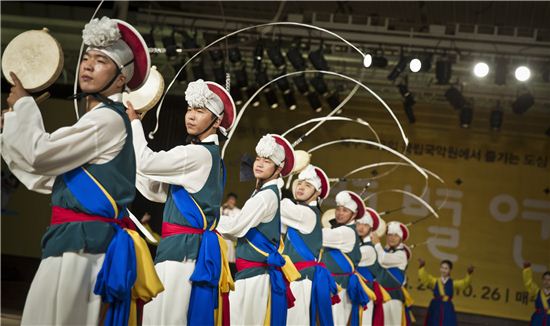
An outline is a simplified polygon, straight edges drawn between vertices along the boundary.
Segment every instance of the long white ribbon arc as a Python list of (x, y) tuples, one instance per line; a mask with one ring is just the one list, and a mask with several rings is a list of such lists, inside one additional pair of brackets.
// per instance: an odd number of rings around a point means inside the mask
[[(169, 84), (164, 93), (157, 108), (156, 115), (157, 123), (155, 129), (149, 133), (149, 138), (153, 138), (154, 134), (158, 131), (159, 125), (159, 117), (161, 108), (165, 98), (171, 88), (179, 75), (185, 68), (188, 64), (203, 52), (217, 43), (241, 32), (254, 29), (265, 27), (281, 25), (286, 26), (294, 26), (312, 29), (324, 32), (337, 38), (349, 46), (361, 55), (362, 60), (367, 55), (354, 45), (339, 35), (326, 29), (316, 26), (303, 23), (291, 22), (269, 22), (271, 23), (260, 24), (246, 27), (233, 32), (221, 37), (207, 45), (200, 50), (188, 59), (177, 72), (172, 80)], [(255, 95), (251, 97), (257, 96)]]
[[(312, 123), (319, 122), (334, 121), (353, 122), (365, 126), (371, 130), (376, 139), (378, 143), (380, 143), (380, 139), (376, 131), (372, 127), (369, 123), (359, 118), (353, 119), (348, 117), (338, 116), (337, 117), (331, 116), (325, 116), (327, 117), (322, 117), (310, 119), (296, 125), (281, 134), (281, 136), (285, 137), (291, 132), (297, 129)], [(296, 146), (299, 144), (293, 143), (292, 146)]]
[(387, 146), (372, 141), (361, 139), (342, 139), (340, 140), (336, 140), (323, 143), (316, 146), (308, 150), (308, 153), (311, 153), (322, 148), (332, 145), (336, 144), (345, 143), (358, 143), (371, 145), (387, 151), (402, 159), (410, 164), (414, 168), (427, 180), (428, 177), (427, 173), (419, 166), (413, 161), (406, 156), (399, 152)]
[(129, 216), (130, 219), (138, 228), (145, 236), (149, 241), (153, 243), (157, 243), (158, 242), (148, 230), (144, 227), (133, 213), (128, 209), (127, 209)]
[(405, 144), (405, 150), (408, 145), (409, 141), (405, 134), (402, 126), (390, 107), (386, 103), (383, 99), (378, 96), (375, 92), (359, 81), (353, 78), (346, 75), (330, 71), (316, 70), (306, 70), (302, 71), (291, 72), (283, 75), (276, 78), (261, 86), (247, 101), (243, 106), (239, 112), (237, 116), (233, 127), (229, 132), (227, 140), (224, 145), (222, 149), (222, 157), (224, 157), (225, 151), (230, 142), (235, 131), (246, 109), (258, 94), (271, 84), (279, 80), (280, 79), (299, 74), (306, 73), (318, 73), (330, 75), (340, 77), (348, 80), (353, 82), (361, 87), (365, 89), (375, 97), (386, 109), (388, 111), (400, 130), (403, 140)]
[[(420, 197), (410, 192), (404, 190), (398, 189), (387, 189), (389, 190), (384, 190), (372, 193), (363, 199), (365, 203), (366, 202), (371, 198), (376, 195), (379, 195), (385, 193), (401, 193), (411, 197), (416, 200), (428, 209), (432, 215), (433, 214), (436, 218), (439, 218), (439, 216), (432, 206), (430, 205), (424, 200)], [(381, 217), (382, 216), (386, 214), (380, 213)], [(411, 225), (414, 224), (413, 222)]]
[[(80, 63), (84, 49), (84, 42), (81, 42), (80, 50), (79, 51), (79, 55), (77, 59), (77, 63), (75, 73), (75, 79), (73, 89), (73, 94), (76, 94), (78, 85), (79, 71)], [(75, 110), (75, 114), (78, 121), (79, 118), (78, 105), (78, 100), (75, 98), (73, 101), (74, 106)], [(90, 22), (94, 19), (102, 5), (104, 1), (105, 0), (101, 0), (99, 4), (93, 14), (90, 20)]]

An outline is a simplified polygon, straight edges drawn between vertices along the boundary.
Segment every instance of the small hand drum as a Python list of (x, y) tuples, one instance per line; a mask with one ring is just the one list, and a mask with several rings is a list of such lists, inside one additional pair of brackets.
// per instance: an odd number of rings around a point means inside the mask
[(324, 228), (331, 228), (331, 225), (329, 221), (335, 218), (335, 215), (336, 209), (329, 209), (323, 213), (321, 220), (321, 223)]
[(311, 155), (305, 151), (301, 150), (295, 150), (295, 164), (292, 173), (298, 174), (299, 173), (307, 167), (310, 163)]
[(33, 93), (41, 91), (52, 85), (58, 78), (63, 68), (64, 60), (63, 52), (60, 45), (55, 38), (50, 35), (48, 29), (45, 28), (41, 30), (30, 30), (22, 33), (15, 37), (5, 48), (2, 58), (2, 71), (5, 78), (10, 84), (14, 84), (9, 72), (14, 72), (21, 81), (23, 86), (28, 92)]
[(129, 93), (125, 92), (123, 94), (123, 103), (130, 101), (134, 107), (135, 111), (139, 113), (144, 114), (155, 106), (161, 98), (163, 94), (165, 85), (163, 77), (157, 70), (156, 66), (152, 66), (147, 80), (141, 87)]
[(376, 231), (375, 231), (379, 238), (381, 238), (386, 235), (386, 230), (387, 226), (385, 221), (381, 218), (379, 220), (379, 225)]

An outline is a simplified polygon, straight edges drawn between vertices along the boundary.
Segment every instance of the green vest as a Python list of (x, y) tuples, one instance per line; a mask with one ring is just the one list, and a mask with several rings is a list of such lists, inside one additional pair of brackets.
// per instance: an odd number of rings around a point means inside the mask
[[(259, 224), (256, 229), (260, 232), (276, 246), (278, 247), (280, 243), (280, 239), (281, 235), (280, 231), (281, 227), (280, 218), (280, 197), (278, 185), (271, 185), (262, 188), (253, 195), (254, 196), (263, 191), (272, 191), (276, 194), (278, 206), (273, 219), (269, 222)], [(247, 238), (238, 238), (236, 250), (236, 259), (242, 259), (254, 262), (266, 262), (266, 257), (259, 253), (248, 243)], [(267, 273), (268, 271), (266, 267), (259, 267), (255, 268), (250, 268), (237, 272), (235, 278), (236, 280), (250, 278), (259, 275)]]
[[(113, 198), (120, 210), (124, 209), (134, 200), (135, 194), (136, 162), (132, 140), (132, 131), (130, 122), (123, 104), (115, 101), (114, 105), (105, 105), (94, 110), (113, 110), (122, 117), (127, 134), (125, 143), (122, 149), (111, 161), (101, 164), (87, 164), (83, 165), (99, 182)], [(49, 226), (42, 239), (42, 259), (52, 256), (60, 256), (65, 252), (77, 252), (82, 250), (86, 253), (97, 254), (106, 252), (111, 240), (115, 233), (115, 229), (110, 223), (98, 222), (73, 222)], [(51, 206), (58, 206), (78, 212), (88, 213), (85, 209), (72, 194), (65, 183), (62, 174), (55, 179), (52, 191)]]
[[(361, 258), (360, 248), (359, 248), (361, 241), (356, 231), (356, 224), (348, 225), (338, 226), (339, 227), (349, 227), (354, 231), (355, 235), (355, 243), (352, 251), (346, 254), (350, 259), (354, 265), (354, 269), (356, 269)], [(332, 274), (343, 274), (344, 272), (336, 262), (327, 251), (331, 248), (325, 248), (325, 251), (322, 257), (322, 261), (326, 266)], [(340, 284), (343, 288), (347, 288), (349, 280), (349, 276), (341, 275), (337, 275), (333, 277), (335, 278), (336, 283)]]
[[(205, 215), (208, 226), (218, 223), (220, 215), (220, 205), (223, 195), (223, 173), (219, 146), (214, 143), (201, 143), (193, 146), (204, 146), (210, 153), (212, 157), (212, 168), (205, 184), (198, 192), (190, 194), (201, 208)], [(180, 262), (187, 259), (196, 260), (198, 255), (201, 239), (201, 234), (179, 234), (161, 239), (155, 257), (155, 263), (159, 263), (167, 260)], [(169, 192), (163, 214), (163, 222), (187, 226), (192, 226), (180, 212), (176, 206), (170, 190)]]

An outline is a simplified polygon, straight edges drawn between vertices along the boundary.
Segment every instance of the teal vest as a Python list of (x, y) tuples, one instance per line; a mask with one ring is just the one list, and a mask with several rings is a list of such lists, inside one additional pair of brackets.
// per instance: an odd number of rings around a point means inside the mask
[[(222, 200), (223, 192), (223, 169), (219, 146), (214, 143), (202, 143), (188, 146), (204, 146), (210, 153), (212, 157), (212, 168), (205, 184), (198, 192), (190, 194), (200, 207), (205, 215), (209, 227), (218, 223), (220, 215), (220, 204)], [(201, 234), (179, 234), (161, 239), (157, 251), (155, 259), (155, 263), (159, 263), (167, 260), (180, 262), (188, 259), (193, 260), (197, 259), (200, 246)], [(163, 222), (192, 227), (184, 215), (182, 215), (176, 206), (170, 189), (164, 209), (163, 218)]]
[[(386, 289), (391, 298), (394, 299), (399, 300), (404, 302), (404, 298), (403, 294), (401, 290), (401, 283), (385, 268), (380, 265), (377, 259), (374, 265), (369, 266), (369, 269), (372, 273), (376, 279), (379, 284)], [(373, 246), (372, 242), (368, 242), (369, 245)], [(388, 289), (395, 289), (393, 290), (387, 290)], [(398, 250), (404, 250), (403, 248)]]
[[(354, 247), (353, 247), (352, 251), (346, 254), (351, 260), (354, 265), (354, 268), (357, 268), (359, 261), (360, 263), (361, 257), (360, 246), (361, 240), (357, 234), (355, 224), (351, 225), (347, 225), (341, 226), (338, 227), (348, 227), (353, 229), (356, 238)], [(326, 248), (323, 250), (325, 251), (322, 257), (322, 261), (332, 274), (340, 274), (344, 273), (344, 272), (330, 255), (327, 251), (332, 249)], [(346, 288), (350, 277), (341, 275), (339, 276), (334, 276), (335, 281), (339, 284), (344, 288)]]
[[(308, 205), (303, 205), (309, 208), (315, 213), (316, 219), (316, 223), (314, 228), (312, 232), (308, 234), (303, 234), (296, 230), (298, 235), (305, 243), (310, 251), (318, 258), (320, 254), (322, 247), (322, 235), (321, 212), (317, 207), (313, 207)], [(285, 248), (283, 253), (289, 256), (294, 263), (305, 261), (302, 257), (296, 250), (288, 238), (287, 236), (285, 239)], [(315, 271), (315, 267), (310, 267), (300, 271), (302, 277), (298, 280), (306, 279), (313, 280), (313, 276)]]
[[(262, 188), (253, 195), (254, 196), (263, 191), (272, 191), (276, 194), (278, 206), (274, 218), (269, 222), (265, 223), (261, 223), (255, 228), (274, 244), (278, 247), (280, 243), (280, 239), (281, 235), (280, 231), (281, 227), (280, 208), (280, 195), (277, 185), (272, 185)], [(266, 262), (266, 257), (256, 251), (248, 242), (245, 238), (239, 238), (237, 242), (236, 253), (236, 258), (256, 262)], [(267, 273), (268, 272), (267, 268), (261, 267), (256, 268), (250, 268), (236, 273), (236, 280), (248, 278)]]
[[(92, 174), (114, 199), (120, 211), (123, 212), (130, 203), (134, 200), (135, 194), (136, 162), (132, 140), (132, 129), (123, 104), (117, 102), (112, 105), (106, 105), (94, 110), (104, 110), (111, 109), (120, 115), (123, 119), (127, 134), (122, 150), (109, 162), (101, 164), (87, 164), (83, 166)], [(114, 228), (110, 223), (98, 222), (73, 222), (49, 226), (42, 240), (42, 258), (53, 256), (60, 256), (65, 252), (77, 252), (81, 250), (87, 253), (97, 254), (105, 252), (115, 232)], [(51, 205), (89, 214), (86, 210), (71, 193), (66, 185), (62, 174), (55, 179), (52, 190)]]

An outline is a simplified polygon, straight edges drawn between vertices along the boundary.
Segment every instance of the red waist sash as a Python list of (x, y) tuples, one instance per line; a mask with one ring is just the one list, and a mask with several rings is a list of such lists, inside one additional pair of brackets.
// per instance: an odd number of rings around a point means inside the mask
[(298, 270), (300, 271), (307, 268), (319, 266), (326, 268), (325, 264), (323, 263), (318, 262), (314, 261), (302, 261), (300, 262), (295, 262), (294, 264), (297, 269)]
[(163, 222), (162, 225), (162, 238), (164, 238), (175, 235), (182, 234), (202, 234), (206, 231), (204, 229), (200, 229), (187, 226), (165, 222)]
[(135, 226), (127, 216), (121, 219), (108, 218), (100, 216), (85, 214), (87, 213), (77, 212), (72, 210), (57, 206), (52, 206), (52, 213), (50, 225), (55, 225), (73, 222), (96, 222), (113, 223), (119, 225), (120, 227), (135, 230)]

